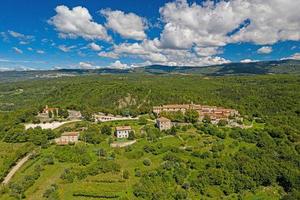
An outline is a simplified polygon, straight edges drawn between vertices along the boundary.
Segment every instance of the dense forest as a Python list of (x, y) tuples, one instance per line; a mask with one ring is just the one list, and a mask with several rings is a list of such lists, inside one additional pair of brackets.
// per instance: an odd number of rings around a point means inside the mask
[[(120, 155), (125, 156), (131, 163), (140, 159), (147, 170), (133, 169), (135, 174), (129, 170), (125, 176), (134, 176), (134, 182), (130, 190), (136, 199), (190, 199), (204, 195), (209, 199), (214, 197), (209, 194), (209, 190), (219, 191), (219, 197), (236, 195), (234, 199), (241, 199), (244, 191), (255, 191), (260, 187), (282, 187), (281, 199), (300, 199), (300, 192), (300, 81), (300, 75), (267, 75), (253, 76), (207, 77), (195, 75), (165, 75), (125, 74), (121, 75), (99, 75), (37, 80), (31, 80), (0, 84), (0, 140), (10, 143), (31, 142), (38, 147), (49, 148), (47, 141), (54, 138), (56, 133), (45, 130), (24, 130), (24, 123), (33, 121), (34, 117), (43, 106), (47, 105), (64, 109), (71, 109), (80, 110), (87, 120), (94, 112), (100, 112), (134, 116), (151, 113), (152, 106), (170, 103), (194, 103), (219, 106), (237, 109), (246, 120), (264, 124), (263, 128), (254, 128), (247, 130), (235, 128), (231, 129), (217, 127), (207, 123), (195, 123), (190, 127), (186, 127), (176, 130), (172, 134), (181, 136), (172, 145), (157, 141), (168, 133), (161, 133), (156, 129), (145, 126), (146, 138), (141, 138), (142, 144), (137, 144), (136, 149), (116, 150), (108, 154), (104, 153), (101, 159), (110, 158), (100, 164), (92, 161), (92, 156), (88, 161), (83, 158), (88, 158), (89, 150), (79, 147), (52, 148), (53, 156), (60, 162), (79, 163), (82, 167), (67, 169), (62, 176), (62, 180), (72, 181), (86, 178), (78, 175), (83, 173), (87, 176), (95, 176), (104, 171), (119, 173), (123, 164), (112, 162), (124, 159)], [(187, 149), (183, 150), (177, 147), (183, 141), (187, 143), (206, 140), (213, 140), (203, 144), (204, 150), (200, 148)], [(74, 155), (73, 151), (81, 152), (82, 158), (74, 156), (74, 160), (66, 155)], [(97, 138), (93, 131), (84, 132), (88, 138)], [(109, 137), (104, 134), (99, 138), (99, 144)], [(76, 191), (72, 196), (88, 194)], [(94, 139), (90, 139), (89, 143), (93, 144)], [(152, 159), (143, 159), (144, 155)], [(194, 132), (190, 136), (187, 132)]]

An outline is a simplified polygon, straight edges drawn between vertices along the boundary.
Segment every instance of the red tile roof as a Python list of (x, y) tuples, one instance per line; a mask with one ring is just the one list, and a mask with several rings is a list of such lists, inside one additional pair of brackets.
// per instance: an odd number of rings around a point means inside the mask
[(157, 119), (157, 121), (164, 122), (170, 122), (171, 120), (167, 118), (163, 117), (161, 117)]
[(79, 132), (65, 132), (61, 135), (64, 136), (79, 136)]
[(131, 126), (120, 126), (116, 127), (116, 130), (118, 131), (131, 130)]

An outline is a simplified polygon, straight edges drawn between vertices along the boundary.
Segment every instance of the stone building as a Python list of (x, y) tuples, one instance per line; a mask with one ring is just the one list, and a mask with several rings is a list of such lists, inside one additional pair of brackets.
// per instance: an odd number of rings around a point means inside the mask
[(55, 143), (59, 145), (66, 145), (72, 143), (77, 143), (79, 139), (79, 132), (64, 132), (61, 136), (61, 137), (55, 139)]
[(172, 124), (171, 120), (168, 119), (164, 117), (161, 117), (156, 120), (157, 125), (160, 130), (160, 131), (167, 130), (171, 129), (172, 125)]

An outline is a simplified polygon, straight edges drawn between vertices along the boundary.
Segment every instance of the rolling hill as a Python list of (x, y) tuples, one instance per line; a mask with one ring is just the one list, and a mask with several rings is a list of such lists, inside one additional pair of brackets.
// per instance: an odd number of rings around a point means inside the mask
[(10, 81), (31, 79), (52, 78), (62, 77), (67, 76), (80, 76), (84, 75), (107, 74), (125, 74), (132, 73), (155, 74), (195, 74), (207, 76), (216, 76), (239, 75), (251, 75), (274, 74), (300, 74), (300, 60), (282, 60), (280, 61), (265, 61), (249, 63), (233, 63), (200, 67), (182, 66), (178, 67), (161, 65), (153, 65), (129, 69), (113, 69), (109, 68), (95, 69), (69, 69), (30, 71), (8, 71), (0, 72), (0, 82), (5, 82)]

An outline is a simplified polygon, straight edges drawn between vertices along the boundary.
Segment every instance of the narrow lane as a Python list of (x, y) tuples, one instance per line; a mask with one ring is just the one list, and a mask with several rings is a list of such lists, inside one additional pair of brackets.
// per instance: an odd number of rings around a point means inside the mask
[(5, 178), (2, 183), (3, 184), (5, 185), (8, 184), (11, 179), (14, 175), (28, 160), (32, 154), (33, 153), (30, 153), (28, 154), (20, 160), (18, 162), (15, 166), (12, 167), (10, 171)]

